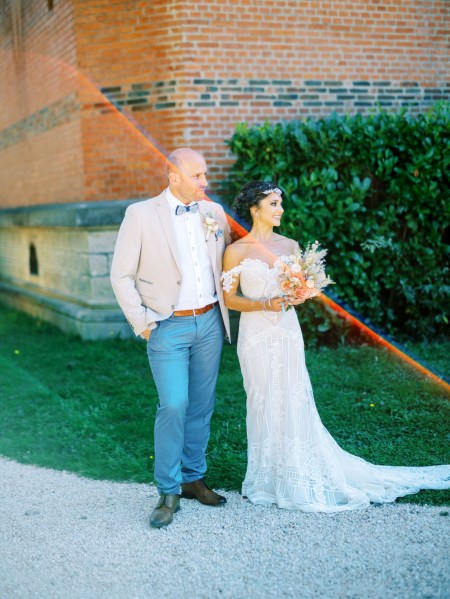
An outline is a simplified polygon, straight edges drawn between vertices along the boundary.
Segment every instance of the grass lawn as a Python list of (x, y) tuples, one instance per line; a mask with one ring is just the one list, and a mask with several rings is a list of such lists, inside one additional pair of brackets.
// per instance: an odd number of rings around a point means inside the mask
[[(157, 397), (148, 366), (144, 342), (133, 340), (84, 341), (8, 308), (0, 308), (0, 454), (23, 462), (72, 471), (92, 478), (142, 482), (153, 481), (153, 426)], [(450, 398), (440, 387), (418, 375), (387, 352), (366, 346), (358, 348), (343, 346), (336, 349), (307, 349), (307, 362), (315, 393), (318, 409), (325, 425), (343, 448), (375, 463), (397, 465), (427, 465), (449, 463), (448, 430)], [(217, 488), (239, 490), (245, 472), (246, 452), (245, 421), (245, 396), (234, 346), (225, 345), (223, 353), (208, 453), (208, 482)], [(442, 372), (448, 368), (449, 341), (436, 344), (414, 344), (414, 352)], [(450, 491), (426, 491), (399, 501), (441, 505), (450, 503)]]

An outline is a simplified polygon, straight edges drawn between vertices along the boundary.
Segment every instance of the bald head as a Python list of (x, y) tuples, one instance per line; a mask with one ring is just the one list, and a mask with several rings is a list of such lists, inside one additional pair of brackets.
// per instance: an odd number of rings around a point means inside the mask
[(182, 170), (185, 165), (190, 161), (204, 161), (203, 156), (198, 152), (190, 148), (186, 147), (187, 148), (179, 148), (175, 150), (167, 156), (165, 167), (165, 171), (168, 178), (171, 172), (176, 172)]
[(203, 199), (205, 195), (205, 191), (208, 185), (206, 178), (207, 169), (206, 162), (202, 154), (190, 148), (180, 148), (175, 150), (167, 157), (166, 164), (166, 174), (168, 178), (170, 191), (181, 201), (186, 204)]

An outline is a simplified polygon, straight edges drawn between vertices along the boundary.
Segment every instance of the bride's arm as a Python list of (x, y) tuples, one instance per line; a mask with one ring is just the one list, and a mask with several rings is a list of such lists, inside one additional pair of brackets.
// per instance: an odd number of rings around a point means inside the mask
[(284, 298), (278, 298), (255, 300), (238, 295), (237, 292), (239, 286), (242, 256), (240, 252), (232, 245), (227, 247), (224, 255), (222, 281), (224, 292), (224, 300), (226, 305), (229, 309), (241, 312), (261, 311), (262, 310), (278, 312), (282, 309), (281, 304)]
[(237, 252), (233, 251), (232, 245), (225, 250), (223, 265), (224, 271), (222, 274), (222, 281), (224, 293), (224, 300), (226, 305), (229, 309), (241, 312), (247, 312), (263, 309), (262, 302), (253, 300), (236, 294), (239, 287), (240, 275), (240, 257)]

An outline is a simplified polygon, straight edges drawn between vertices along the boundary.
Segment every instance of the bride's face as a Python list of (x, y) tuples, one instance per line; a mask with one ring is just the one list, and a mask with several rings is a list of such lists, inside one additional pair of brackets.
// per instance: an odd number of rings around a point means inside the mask
[(281, 218), (284, 211), (282, 207), (282, 198), (277, 194), (273, 192), (259, 202), (258, 206), (252, 212), (254, 224), (260, 224), (272, 226), (279, 226), (280, 224)]

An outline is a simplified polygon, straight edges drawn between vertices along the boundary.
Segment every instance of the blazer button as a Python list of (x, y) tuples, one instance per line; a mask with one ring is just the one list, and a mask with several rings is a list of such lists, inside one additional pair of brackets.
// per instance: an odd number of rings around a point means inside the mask
[(175, 307), (175, 305), (172, 305), (171, 307), (172, 311)]
[(178, 280), (177, 283), (179, 285), (181, 285), (181, 280)]

